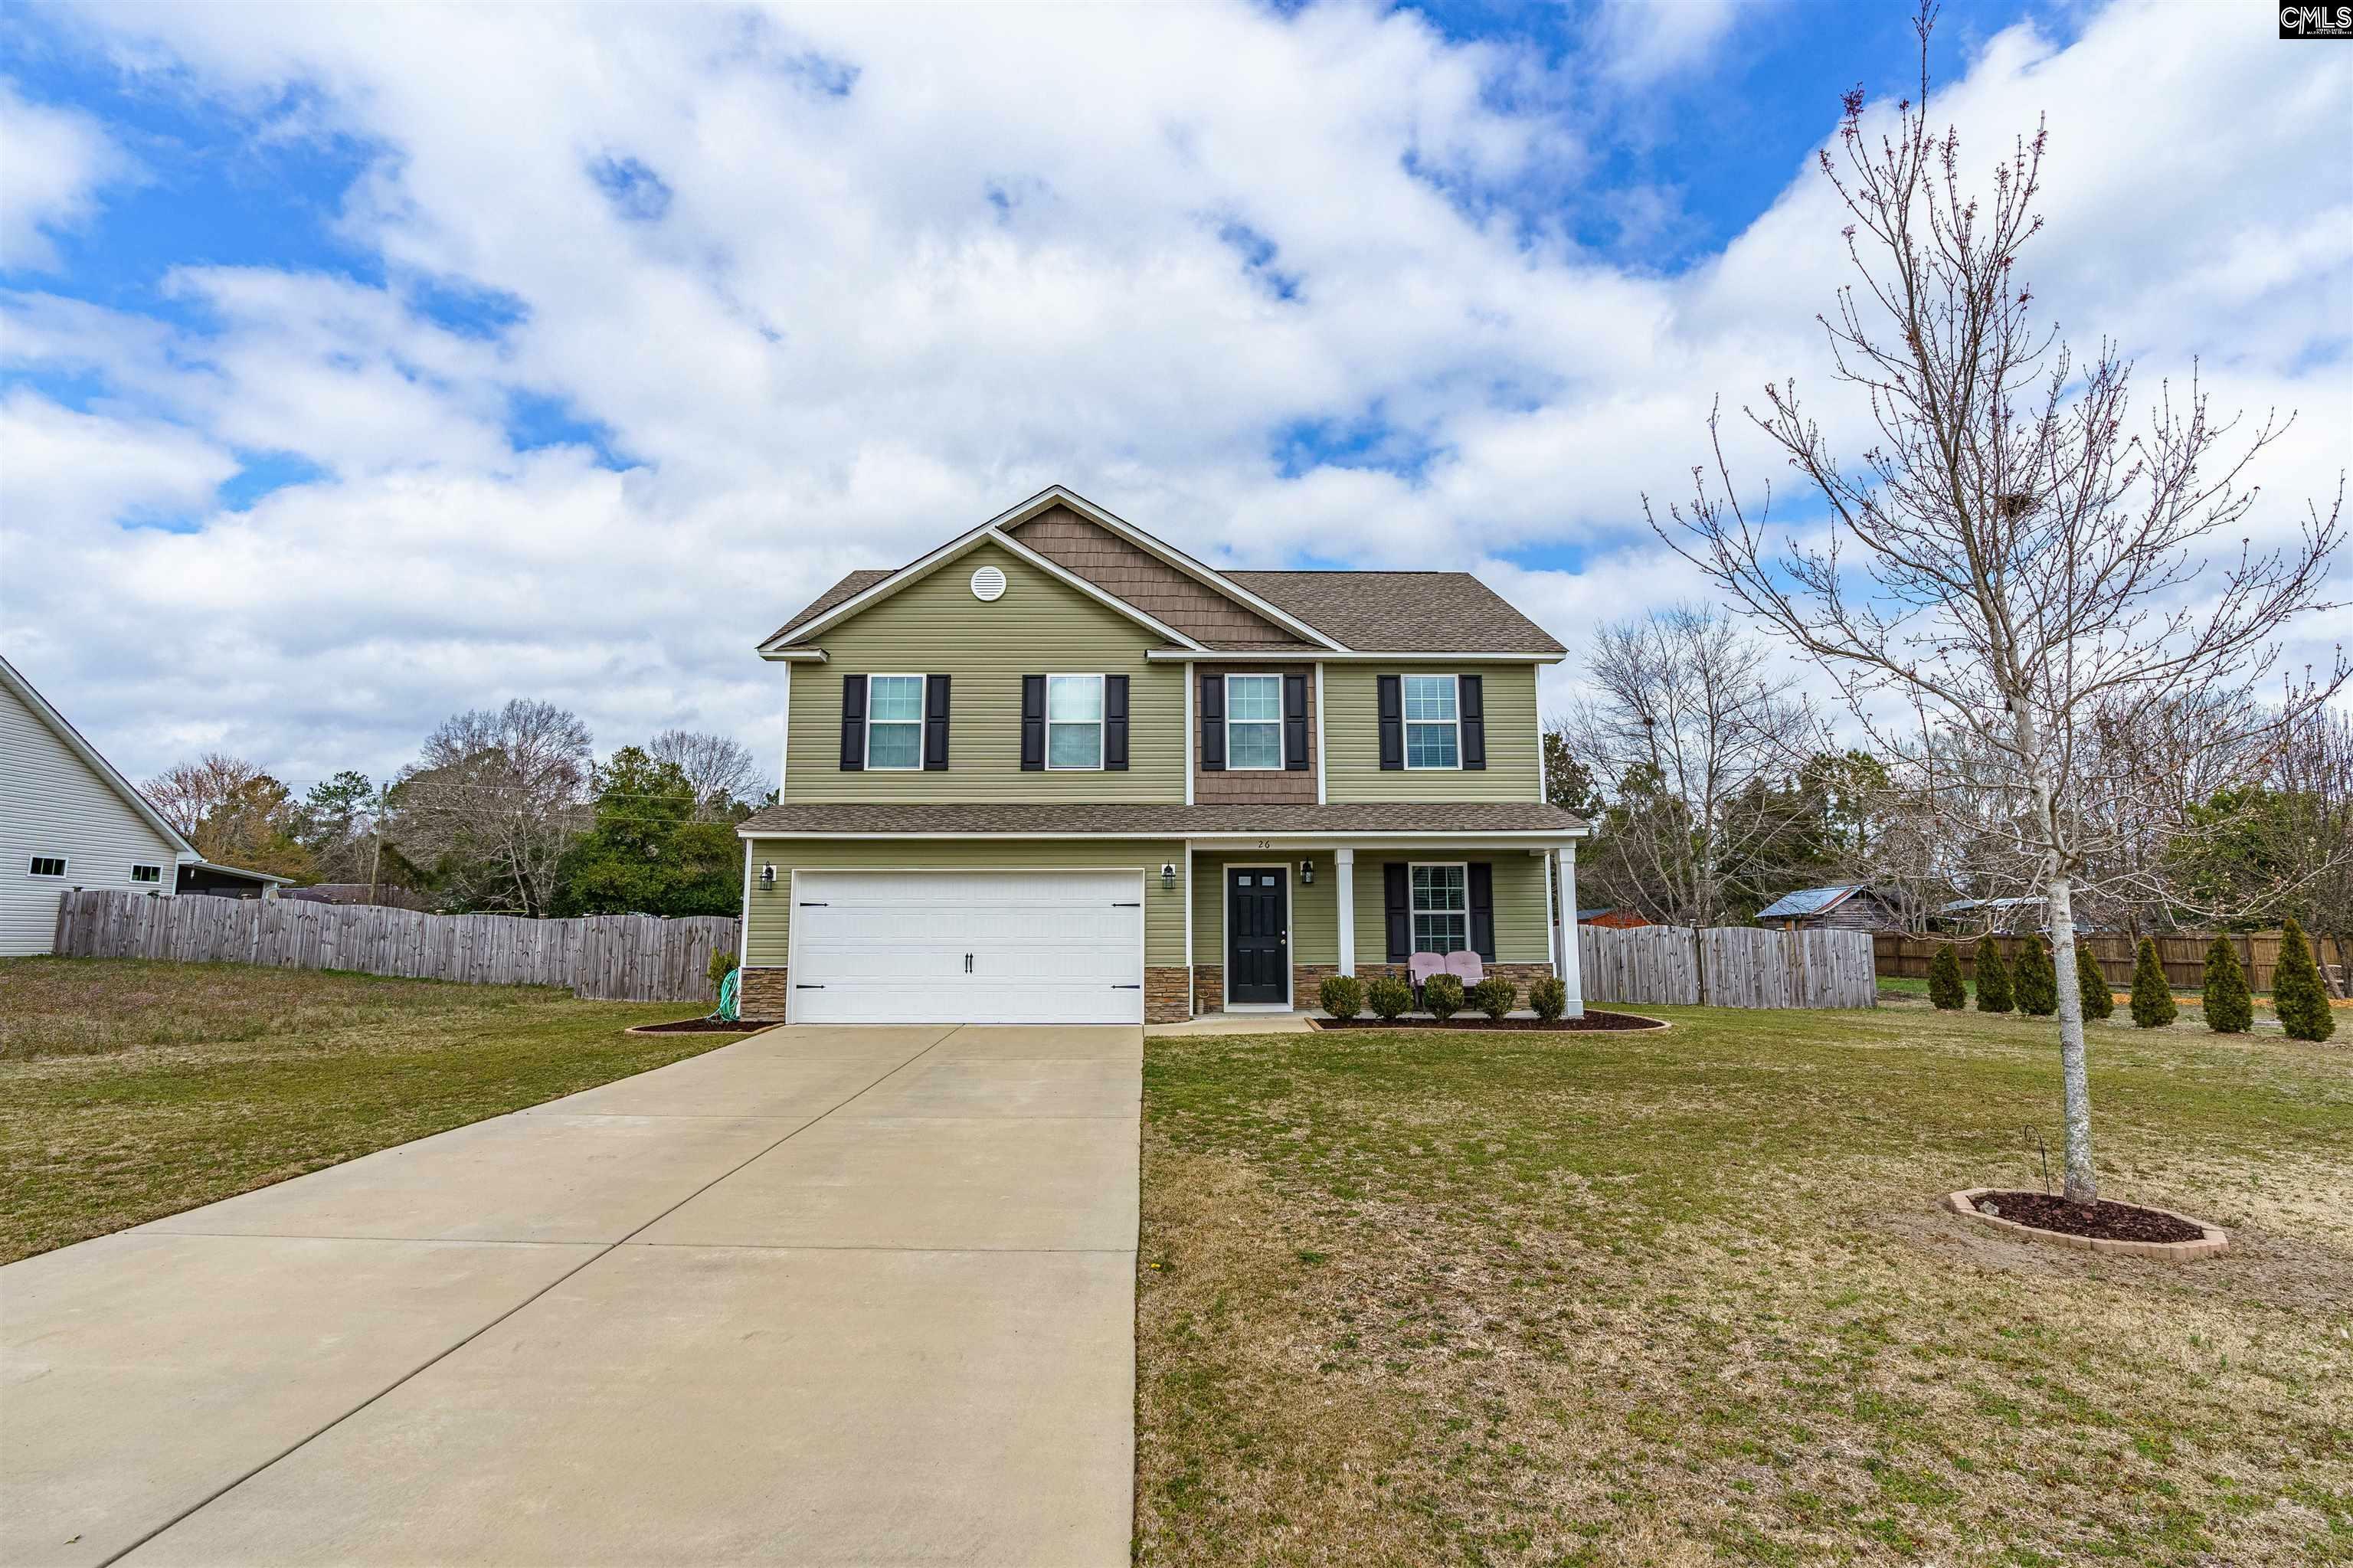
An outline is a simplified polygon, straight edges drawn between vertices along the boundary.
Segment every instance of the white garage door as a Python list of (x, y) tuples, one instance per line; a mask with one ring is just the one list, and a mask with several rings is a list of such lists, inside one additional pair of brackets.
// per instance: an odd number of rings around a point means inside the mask
[(793, 878), (789, 974), (795, 1022), (1047, 1022), (1141, 1023), (1143, 1013), (1143, 881), (1136, 871), (901, 873), (797, 871)]

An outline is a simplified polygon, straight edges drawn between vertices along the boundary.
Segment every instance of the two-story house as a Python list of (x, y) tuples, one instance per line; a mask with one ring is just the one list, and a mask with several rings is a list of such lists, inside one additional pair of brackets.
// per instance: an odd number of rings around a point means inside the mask
[(1218, 571), (1057, 486), (898, 569), (853, 572), (803, 609), (759, 648), (784, 678), (781, 800), (744, 821), (744, 1012), (799, 1022), (1167, 1022), (1220, 1010), (1313, 1008), (1324, 976), (1402, 971), (1411, 952), (1469, 949), (1518, 984), (1558, 971), (1581, 1012), (1573, 918), (1578, 818), (1545, 802), (1536, 673), (1565, 650), (1472, 577), (1451, 572)]

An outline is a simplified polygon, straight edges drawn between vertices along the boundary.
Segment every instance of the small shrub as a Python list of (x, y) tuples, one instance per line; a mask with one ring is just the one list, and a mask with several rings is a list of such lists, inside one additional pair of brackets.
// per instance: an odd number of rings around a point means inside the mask
[(1539, 1019), (1546, 1022), (1556, 1022), (1564, 1014), (1567, 997), (1565, 982), (1556, 976), (1546, 975), (1537, 979), (1529, 986), (1528, 1001)]
[(1441, 1022), (1461, 1010), (1464, 1004), (1464, 991), (1460, 979), (1451, 974), (1433, 975), (1425, 981), (1422, 990), (1422, 1006)]
[(2179, 1012), (2152, 938), (2143, 937), (2138, 946), (2130, 996), (2130, 1012), (2136, 1026), (2145, 1029), (2165, 1027), (2175, 1022)]
[(2057, 978), (2052, 955), (2040, 937), (2030, 935), (2014, 968), (2014, 999), (2020, 1011), (2027, 1015), (2048, 1017), (2056, 1013), (2058, 1007)]
[(2326, 989), (2306, 938), (2299, 924), (2291, 917), (2284, 922), (2280, 955), (2274, 979), (2274, 1004), (2284, 1031), (2291, 1038), (2315, 1042), (2325, 1041), (2333, 1034), (2335, 1022)]
[(2083, 1015), (2087, 1020), (2105, 1020), (2111, 1017), (2115, 1009), (2114, 997), (2100, 964), (2088, 947), (2079, 945), (2076, 948), (2076, 979)]
[(1939, 1010), (1952, 1011), (1965, 1008), (1968, 998), (1956, 946), (1948, 944), (1940, 948), (1931, 965), (1928, 979), (1928, 993), (1933, 1005)]
[(714, 950), (708, 964), (707, 972), (709, 982), (715, 994), (726, 975), (737, 968), (737, 958), (735, 952), (723, 950)]
[(1501, 1020), (1511, 1012), (1517, 1000), (1517, 989), (1510, 980), (1498, 977), (1489, 977), (1466, 990), (1465, 999), (1470, 1009), (1493, 1020)]
[(2211, 1031), (2235, 1034), (2248, 1032), (2253, 1022), (2252, 997), (2235, 948), (2227, 938), (2218, 936), (2209, 947), (2205, 961), (2203, 997), (2205, 1019)]
[(1356, 1017), (1363, 1010), (1366, 999), (1364, 983), (1358, 979), (1351, 976), (1335, 975), (1324, 979), (1319, 988), (1318, 1000), (1322, 1010), (1335, 1019), (1346, 1021)]
[(1383, 1021), (1393, 1022), (1411, 1009), (1413, 1002), (1411, 988), (1405, 980), (1392, 976), (1384, 976), (1372, 981), (1366, 991), (1366, 1001), (1372, 1012)]
[(1979, 939), (1974, 962), (1978, 1010), (1988, 1012), (2005, 1013), (2012, 1012), (2015, 1005), (2010, 972), (1997, 942), (1989, 936)]

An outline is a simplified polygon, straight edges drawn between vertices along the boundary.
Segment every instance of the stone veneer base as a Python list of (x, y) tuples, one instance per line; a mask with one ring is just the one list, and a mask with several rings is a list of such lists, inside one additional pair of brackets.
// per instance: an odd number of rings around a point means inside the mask
[(2148, 1204), (2135, 1205), (2198, 1226), (2202, 1234), (2200, 1239), (2168, 1243), (2089, 1237), (2046, 1230), (1986, 1213), (1976, 1207), (1977, 1199), (2006, 1189), (1978, 1188), (1950, 1192), (1946, 1199), (1947, 1206), (1962, 1216), (2030, 1240), (2095, 1252), (2183, 1263), (2227, 1251), (2227, 1233), (2196, 1218)]

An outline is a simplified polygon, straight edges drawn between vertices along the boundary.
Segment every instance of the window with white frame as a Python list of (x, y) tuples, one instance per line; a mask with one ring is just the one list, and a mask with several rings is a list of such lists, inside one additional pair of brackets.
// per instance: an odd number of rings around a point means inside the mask
[(1226, 765), (1229, 769), (1279, 769), (1284, 765), (1282, 731), (1282, 675), (1279, 674), (1232, 674), (1226, 677)]
[(1469, 948), (1468, 879), (1466, 863), (1441, 864), (1413, 864), (1410, 869), (1413, 950), (1443, 954)]
[(63, 878), (67, 874), (68, 863), (65, 857), (35, 854), (29, 858), (28, 874), (32, 876)]
[(1460, 768), (1459, 707), (1457, 678), (1453, 674), (1407, 675), (1402, 678), (1403, 715), (1405, 729), (1405, 767), (1409, 769)]
[(1050, 770), (1102, 768), (1103, 758), (1104, 677), (1100, 674), (1052, 674), (1048, 677), (1046, 767)]
[(925, 677), (921, 674), (887, 674), (869, 677), (866, 768), (881, 770), (916, 769), (922, 766), (922, 736)]
[(134, 864), (131, 869), (131, 878), (134, 883), (150, 884), (161, 883), (162, 875), (162, 867), (155, 864)]

